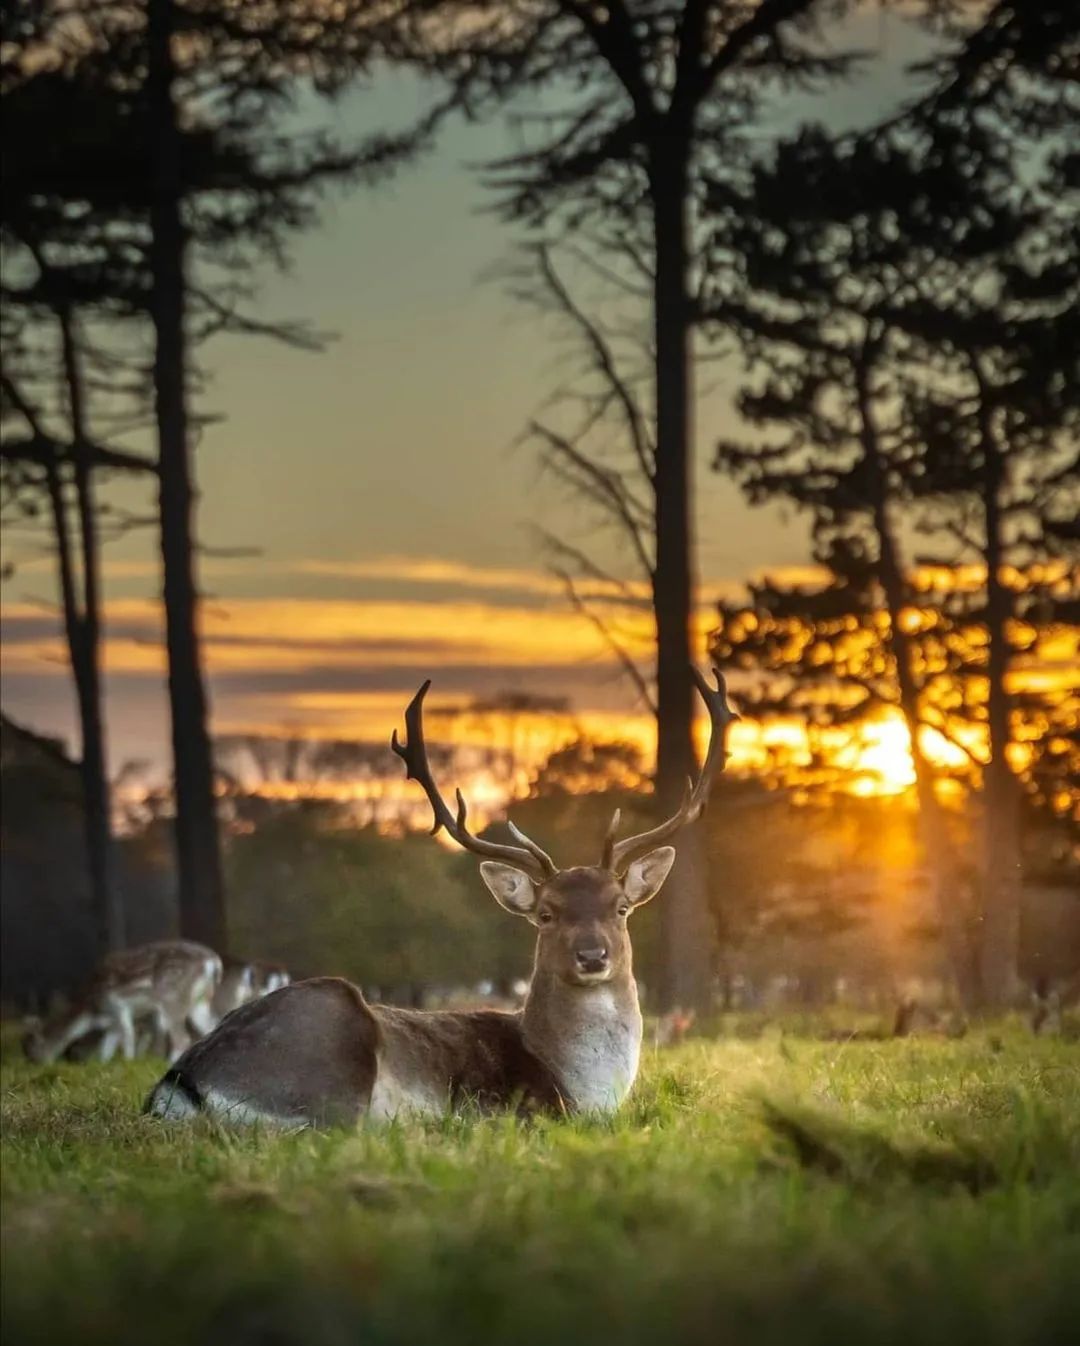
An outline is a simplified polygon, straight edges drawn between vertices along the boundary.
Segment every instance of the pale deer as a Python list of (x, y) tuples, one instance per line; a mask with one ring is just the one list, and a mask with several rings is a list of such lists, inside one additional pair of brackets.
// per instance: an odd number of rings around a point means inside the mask
[(516, 1105), (521, 1110), (610, 1112), (624, 1100), (637, 1075), (642, 1029), (627, 922), (630, 913), (656, 895), (672, 866), (676, 851), (666, 843), (703, 811), (715, 771), (725, 761), (725, 729), (733, 716), (719, 672), (715, 691), (695, 669), (693, 674), (711, 716), (712, 736), (702, 771), (675, 814), (647, 832), (617, 841), (618, 810), (608, 828), (599, 865), (559, 870), (548, 854), (510, 823), (516, 846), (475, 837), (467, 828), (467, 806), (459, 789), (456, 812), (445, 802), (431, 775), (423, 738), (422, 705), (430, 683), (424, 683), (406, 711), (407, 742), (390, 744), (427, 795), (434, 814), (434, 831), (444, 828), (461, 846), (482, 858), (481, 876), (500, 906), (536, 927), (536, 949), (531, 982), (522, 1010), (422, 1011), (367, 1004), (355, 985), (328, 977), (300, 981), (234, 1011), (209, 1036), (191, 1046), (152, 1090), (145, 1111), (164, 1118), (186, 1118), (202, 1112), (221, 1118), (293, 1126), (354, 1122), (362, 1116), (386, 1120), (405, 1113), (436, 1115), (469, 1100), (485, 1110)]
[(163, 1040), (168, 1058), (173, 1061), (192, 1040), (186, 1021), (204, 1013), (222, 976), (221, 958), (208, 947), (189, 941), (167, 939), (112, 953), (104, 957), (86, 989), (69, 1008), (44, 1024), (31, 1027), (24, 1039), (25, 1054), (36, 1062), (55, 1061), (78, 1041), (97, 1034), (99, 1059), (110, 1060), (119, 1048), (126, 1060), (136, 1056), (137, 1040), (136, 1027), (150, 1027), (149, 1041)]
[(201, 1013), (193, 1025), (202, 1034), (208, 1032), (229, 1013), (243, 1005), (290, 984), (290, 975), (283, 967), (255, 961), (246, 961), (227, 956), (223, 958), (223, 974), (209, 1007), (210, 1022), (206, 1023)]

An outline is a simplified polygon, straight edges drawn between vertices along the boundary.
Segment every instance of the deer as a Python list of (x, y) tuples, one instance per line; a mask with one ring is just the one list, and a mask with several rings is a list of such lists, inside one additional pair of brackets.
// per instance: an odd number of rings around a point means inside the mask
[(205, 1011), (222, 976), (222, 961), (216, 952), (201, 944), (183, 940), (161, 940), (105, 955), (86, 988), (70, 1007), (43, 1024), (31, 1024), (22, 1042), (26, 1056), (36, 1063), (54, 1062), (76, 1044), (97, 1034), (97, 1056), (103, 1061), (111, 1060), (119, 1048), (124, 1059), (133, 1059), (137, 1053), (137, 1029), (150, 1021), (150, 1041), (163, 1040), (167, 1058), (173, 1061), (192, 1040), (187, 1021)]
[(208, 1007), (209, 1013), (204, 1015), (200, 1012), (194, 1024), (201, 1035), (212, 1030), (226, 1015), (242, 1005), (268, 994), (289, 984), (292, 978), (284, 967), (255, 961), (246, 961), (226, 956), (223, 959), (223, 974)]
[(599, 864), (560, 869), (541, 847), (510, 822), (513, 844), (491, 841), (469, 831), (467, 804), (459, 788), (452, 810), (433, 779), (424, 742), (423, 703), (431, 682), (424, 682), (405, 712), (406, 741), (392, 735), (391, 747), (426, 794), (434, 817), (432, 836), (443, 828), (459, 846), (480, 858), (480, 877), (501, 908), (535, 927), (535, 953), (530, 985), (521, 1010), (417, 1010), (368, 1003), (351, 982), (330, 976), (298, 981), (233, 1011), (211, 1034), (190, 1046), (151, 1090), (143, 1110), (160, 1119), (184, 1120), (203, 1113), (220, 1120), (302, 1128), (445, 1114), (470, 1104), (484, 1112), (611, 1114), (625, 1100), (637, 1076), (642, 1037), (642, 1019), (633, 972), (628, 917), (658, 893), (676, 860), (671, 838), (701, 815), (715, 774), (726, 760), (725, 729), (736, 718), (718, 670), (715, 690), (695, 667), (694, 680), (711, 717), (711, 741), (696, 782), (690, 782), (676, 812), (649, 830), (619, 840), (619, 810), (606, 829)]

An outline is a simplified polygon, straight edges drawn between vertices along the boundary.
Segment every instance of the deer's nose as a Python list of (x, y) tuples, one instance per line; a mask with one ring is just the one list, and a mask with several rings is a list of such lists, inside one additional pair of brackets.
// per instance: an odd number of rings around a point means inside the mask
[(576, 950), (576, 958), (579, 969), (586, 972), (594, 972), (603, 971), (607, 966), (609, 954), (606, 946), (600, 945), (592, 948)]

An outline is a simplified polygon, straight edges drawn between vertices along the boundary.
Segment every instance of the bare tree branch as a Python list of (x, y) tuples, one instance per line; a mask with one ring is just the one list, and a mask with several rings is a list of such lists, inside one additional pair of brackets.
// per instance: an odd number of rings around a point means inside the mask
[(637, 691), (639, 699), (654, 717), (657, 712), (657, 705), (645, 678), (633, 659), (614, 634), (609, 624), (589, 608), (587, 603), (578, 591), (573, 578), (567, 571), (554, 567), (551, 572), (561, 580), (573, 608), (590, 622), (616, 657)]
[(621, 407), (639, 469), (644, 477), (651, 483), (654, 471), (654, 447), (649, 438), (640, 409), (619, 372), (614, 357), (597, 324), (584, 313), (571, 297), (554, 266), (549, 247), (541, 244), (536, 251), (537, 260), (548, 288), (562, 312), (570, 318), (585, 340), (596, 368), (611, 387)]

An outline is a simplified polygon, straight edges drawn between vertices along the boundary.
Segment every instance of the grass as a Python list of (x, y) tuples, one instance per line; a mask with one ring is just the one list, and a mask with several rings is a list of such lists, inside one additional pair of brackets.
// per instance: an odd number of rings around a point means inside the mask
[(6, 1346), (34, 1343), (227, 1343), (232, 1346), (455, 1346), (608, 1343), (900, 1343), (904, 1346), (1020, 1346), (1080, 1339), (1080, 1046), (1030, 1037), (1017, 1028), (946, 1040), (826, 1043), (769, 1035), (753, 1041), (692, 1042), (649, 1058), (632, 1100), (613, 1122), (458, 1118), (340, 1134), (273, 1135), (165, 1125), (139, 1116), (140, 1098), (158, 1071), (153, 1063), (35, 1068), (13, 1059), (5, 1064), (3, 1090), (3, 1339)]

